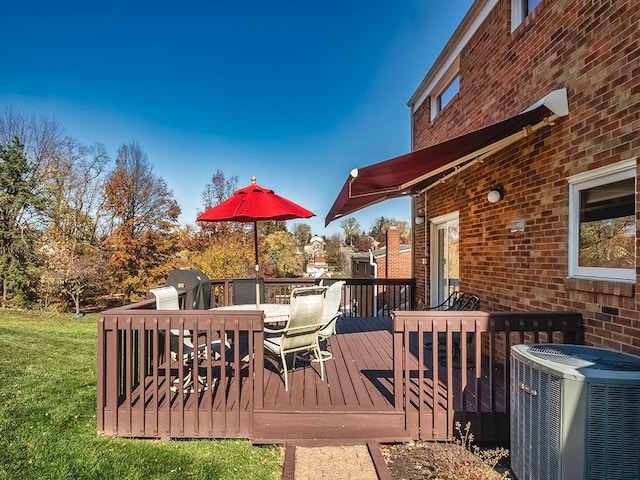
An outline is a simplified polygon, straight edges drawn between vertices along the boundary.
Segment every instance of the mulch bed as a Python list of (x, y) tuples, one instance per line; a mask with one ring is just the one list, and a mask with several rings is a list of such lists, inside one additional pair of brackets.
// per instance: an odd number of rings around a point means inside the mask
[[(494, 449), (481, 449), (475, 454), (457, 444), (450, 442), (412, 442), (407, 444), (381, 445), (381, 451), (393, 480), (498, 480), (506, 478), (513, 478), (508, 468), (508, 456), (501, 458), (498, 462), (493, 455)], [(487, 464), (482, 460), (481, 455), (488, 456)], [(497, 463), (493, 468), (490, 463)], [(488, 452), (483, 455), (479, 452)]]

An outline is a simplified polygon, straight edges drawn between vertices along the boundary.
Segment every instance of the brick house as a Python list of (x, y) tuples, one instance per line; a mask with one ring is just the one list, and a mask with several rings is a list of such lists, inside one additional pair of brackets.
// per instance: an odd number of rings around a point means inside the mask
[(370, 252), (363, 252), (352, 254), (351, 258), (353, 278), (388, 278), (401, 279), (412, 278), (412, 244), (400, 244), (400, 233), (398, 229), (391, 227), (386, 231), (386, 244), (383, 248), (376, 249)]
[[(392, 226), (385, 232), (385, 246), (366, 252), (355, 253), (351, 255), (351, 277), (355, 279), (405, 279), (412, 278), (412, 244), (402, 244), (400, 240), (400, 232), (397, 228)], [(388, 315), (390, 310), (398, 308), (406, 309), (410, 301), (410, 291), (404, 289), (401, 285), (387, 287), (377, 286), (362, 288), (357, 288), (350, 292), (349, 296), (359, 308), (365, 311), (374, 312), (381, 316)]]
[(408, 103), (412, 119), (412, 153), (353, 170), (325, 220), (329, 221), (388, 198), (411, 194), (414, 224), (413, 260), (418, 299), (434, 306), (456, 284), (460, 290), (480, 295), (483, 310), (522, 311), (570, 310), (583, 313), (586, 342), (640, 354), (640, 316), (636, 291), (640, 261), (637, 234), (637, 161), (640, 154), (640, 3), (635, 0), (476, 0)]

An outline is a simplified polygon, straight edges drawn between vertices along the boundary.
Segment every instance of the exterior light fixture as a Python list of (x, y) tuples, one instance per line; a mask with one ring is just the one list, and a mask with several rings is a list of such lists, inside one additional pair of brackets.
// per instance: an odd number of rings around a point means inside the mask
[(421, 214), (415, 217), (415, 223), (419, 225), (419, 224), (423, 224), (425, 220), (425, 216)]
[(496, 203), (503, 199), (504, 197), (504, 188), (501, 183), (491, 188), (491, 190), (488, 194), (487, 196), (487, 200), (491, 203)]

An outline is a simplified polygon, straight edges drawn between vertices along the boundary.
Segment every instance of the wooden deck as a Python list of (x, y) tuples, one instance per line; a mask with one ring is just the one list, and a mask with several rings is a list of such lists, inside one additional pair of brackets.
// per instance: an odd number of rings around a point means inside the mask
[(395, 409), (393, 394), (393, 361), (391, 325), (391, 318), (348, 318), (338, 324), (338, 333), (329, 339), (329, 349), (335, 357), (325, 363), (325, 382), (321, 380), (317, 362), (301, 366), (291, 373), (289, 379), (289, 392), (285, 392), (283, 382), (276, 373), (269, 371), (266, 377), (264, 393), (264, 406), (255, 411), (253, 441), (272, 443), (287, 440), (327, 440), (360, 442), (364, 439), (376, 439), (380, 441), (401, 441), (409, 439), (404, 427), (404, 411), (402, 407)]
[[(347, 317), (339, 321), (336, 334), (329, 339), (328, 349), (335, 357), (326, 362), (325, 381), (321, 381), (318, 363), (301, 364), (289, 374), (289, 391), (285, 391), (282, 379), (264, 360), (261, 312), (155, 311), (144, 305), (138, 309), (105, 312), (99, 324), (98, 377), (98, 430), (106, 435), (152, 438), (250, 438), (255, 443), (346, 444), (366, 441), (397, 442), (413, 439), (448, 439), (454, 434), (455, 421), (471, 421), (476, 440), (508, 440), (509, 382), (508, 359), (510, 344), (543, 341), (577, 342), (580, 315), (556, 313), (491, 314), (486, 312), (397, 312), (394, 319)], [(172, 329), (199, 331), (208, 341), (229, 337), (232, 348), (222, 350), (222, 357), (214, 360), (194, 359), (193, 366), (167, 360), (161, 351), (170, 349), (165, 333)], [(185, 392), (172, 390), (172, 385), (182, 385), (189, 370), (197, 371), (207, 387)], [(461, 333), (460, 355), (454, 359), (454, 333)], [(441, 345), (430, 345), (442, 333)]]

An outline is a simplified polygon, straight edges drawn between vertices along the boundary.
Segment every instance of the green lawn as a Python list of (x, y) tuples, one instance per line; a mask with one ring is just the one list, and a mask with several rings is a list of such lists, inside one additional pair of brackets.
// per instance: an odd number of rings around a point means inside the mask
[(0, 479), (179, 479), (277, 479), (282, 477), (282, 453), (279, 447), (254, 447), (247, 441), (216, 440), (166, 441), (118, 439), (97, 436), (96, 419), (96, 371), (97, 315), (90, 315), (77, 320), (72, 314), (59, 315), (30, 312), (0, 311)]

